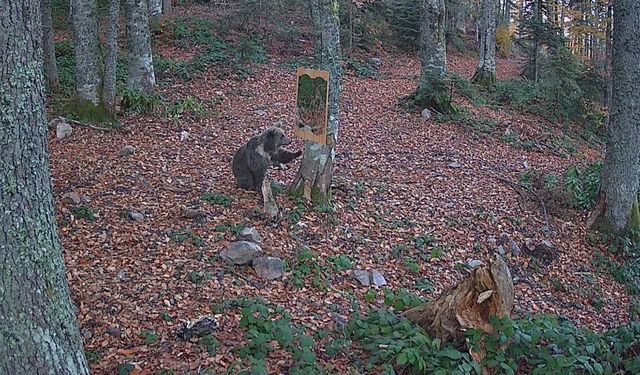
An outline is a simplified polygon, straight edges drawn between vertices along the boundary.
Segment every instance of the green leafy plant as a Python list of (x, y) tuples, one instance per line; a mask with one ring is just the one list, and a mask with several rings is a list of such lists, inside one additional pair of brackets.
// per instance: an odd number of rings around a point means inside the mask
[(218, 192), (207, 192), (202, 196), (202, 200), (203, 200), (213, 205), (220, 205), (224, 207), (229, 207), (231, 204), (233, 200), (232, 198), (228, 196)]
[(144, 330), (140, 333), (140, 337), (143, 338), (145, 346), (146, 345), (150, 345), (157, 342), (159, 338), (156, 332), (155, 332), (151, 330)]
[(135, 90), (125, 89), (122, 95), (121, 108), (127, 114), (149, 114), (155, 112), (162, 101), (158, 94), (148, 94)]
[(576, 166), (570, 167), (565, 174), (565, 186), (570, 193), (572, 194), (574, 207), (575, 206), (582, 209), (590, 209), (595, 203), (599, 187), (600, 173), (603, 164), (599, 161), (588, 166), (583, 170)]

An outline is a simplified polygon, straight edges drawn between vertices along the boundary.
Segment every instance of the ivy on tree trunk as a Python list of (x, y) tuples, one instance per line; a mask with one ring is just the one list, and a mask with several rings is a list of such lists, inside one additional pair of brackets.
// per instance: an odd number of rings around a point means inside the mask
[(14, 0), (0, 5), (0, 121), (0, 374), (89, 374), (66, 279), (61, 247), (56, 227), (47, 146), (47, 131), (44, 102), (44, 82), (41, 43), (40, 1)]
[(339, 29), (339, 8), (337, 0), (312, 0), (311, 5), (314, 27), (316, 31), (315, 45), (317, 68), (329, 71), (328, 129), (326, 145), (306, 141), (304, 155), (297, 175), (292, 186), (293, 191), (300, 192), (306, 199), (311, 200), (316, 204), (328, 204), (331, 199), (331, 185), (333, 173), (333, 164), (335, 156), (335, 146), (337, 139), (339, 124), (339, 108), (342, 72), (341, 63), (341, 51)]

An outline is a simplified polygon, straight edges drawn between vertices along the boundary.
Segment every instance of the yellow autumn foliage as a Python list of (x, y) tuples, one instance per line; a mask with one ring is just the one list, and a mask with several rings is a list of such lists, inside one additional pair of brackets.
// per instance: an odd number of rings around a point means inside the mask
[(511, 32), (508, 27), (498, 27), (496, 30), (496, 45), (498, 54), (502, 57), (506, 57), (510, 54), (512, 41), (511, 38)]

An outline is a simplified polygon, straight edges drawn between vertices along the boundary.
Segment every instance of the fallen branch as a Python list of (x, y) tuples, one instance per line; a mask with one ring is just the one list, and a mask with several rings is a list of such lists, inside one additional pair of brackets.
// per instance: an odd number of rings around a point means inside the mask
[(534, 191), (530, 188), (522, 184), (511, 181), (491, 172), (490, 172), (493, 176), (493, 177), (502, 182), (508, 185), (518, 192), (522, 197), (522, 195), (517, 188), (519, 188), (526, 191), (532, 195), (537, 198), (540, 203), (544, 217), (545, 225), (550, 228), (546, 207), (542, 198)]
[(79, 121), (66, 118), (62, 116), (58, 116), (60, 118), (67, 122), (75, 125), (88, 127), (92, 129), (103, 131), (107, 132), (115, 130), (115, 128), (108, 128), (100, 127), (93, 125), (85, 123)]

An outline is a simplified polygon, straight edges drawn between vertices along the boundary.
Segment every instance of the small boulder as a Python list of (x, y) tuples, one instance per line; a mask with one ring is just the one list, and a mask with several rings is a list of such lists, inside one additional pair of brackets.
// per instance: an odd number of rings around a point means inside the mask
[(180, 134), (180, 139), (181, 141), (185, 141), (185, 140), (189, 139), (190, 135), (190, 133), (186, 131), (182, 131)]
[(360, 282), (363, 286), (369, 286), (371, 283), (371, 277), (369, 271), (363, 270), (353, 270), (353, 274), (354, 278)]
[(450, 168), (461, 168), (462, 165), (459, 162), (455, 161), (448, 164), (449, 169)]
[(132, 220), (137, 221), (143, 221), (145, 217), (144, 216), (142, 213), (136, 212), (129, 212), (129, 216)]
[(471, 259), (466, 262), (466, 264), (467, 266), (472, 269), (485, 264), (484, 263), (480, 260), (476, 259)]
[(197, 319), (193, 321), (184, 322), (181, 326), (178, 331), (178, 336), (184, 340), (189, 340), (195, 337), (196, 338), (202, 337), (210, 334), (214, 331), (218, 329), (220, 325), (216, 317), (210, 315), (206, 315)]
[(520, 255), (521, 251), (519, 247), (515, 241), (514, 240), (510, 240), (509, 242), (510, 244), (510, 248), (512, 255), (517, 257), (518, 256)]
[(506, 251), (504, 247), (501, 245), (499, 245), (497, 249), (497, 251), (500, 255), (504, 256), (506, 255)]
[(427, 108), (426, 108), (422, 110), (421, 114), (422, 118), (427, 120), (431, 118), (432, 115), (430, 110)]
[(120, 155), (125, 156), (131, 155), (135, 153), (135, 147), (131, 145), (127, 145), (123, 147), (120, 152)]
[(281, 259), (274, 257), (270, 257), (260, 257), (253, 259), (252, 265), (258, 276), (264, 279), (271, 280), (279, 278), (284, 274), (284, 263)]
[(219, 255), (221, 258), (232, 264), (238, 265), (242, 265), (249, 264), (255, 258), (259, 256), (263, 252), (260, 246), (254, 243), (246, 241), (238, 241), (230, 244), (227, 249), (223, 250)]
[(65, 193), (62, 197), (62, 202), (66, 204), (76, 205), (80, 204), (82, 200), (78, 193), (74, 192), (68, 192), (70, 193)]
[(259, 233), (255, 227), (248, 227), (241, 230), (238, 236), (238, 239), (242, 241), (247, 241), (257, 243), (261, 243), (261, 237)]
[(71, 135), (73, 131), (73, 129), (69, 123), (63, 118), (59, 117), (52, 121), (56, 123), (56, 138), (59, 140), (63, 139)]
[(384, 277), (379, 271), (375, 270), (374, 269), (371, 273), (371, 277), (373, 284), (374, 285), (379, 286), (383, 286), (387, 284), (387, 283)]

